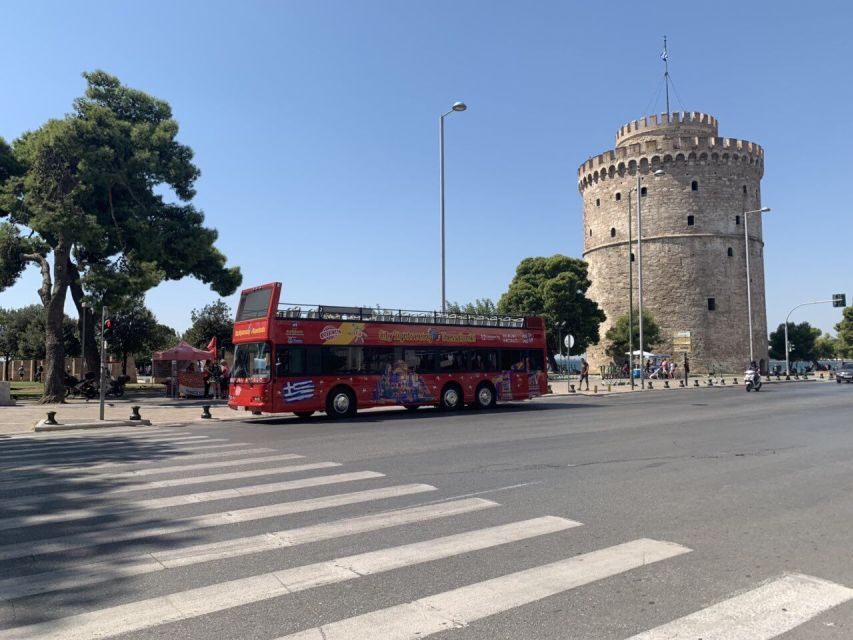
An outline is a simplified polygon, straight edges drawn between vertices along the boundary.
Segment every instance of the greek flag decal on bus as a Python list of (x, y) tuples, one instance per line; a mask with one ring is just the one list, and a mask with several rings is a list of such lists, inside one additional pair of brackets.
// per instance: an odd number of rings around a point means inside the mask
[(289, 382), (284, 385), (282, 389), (283, 400), (286, 403), (296, 402), (313, 398), (315, 390), (313, 381), (309, 379), (300, 381)]

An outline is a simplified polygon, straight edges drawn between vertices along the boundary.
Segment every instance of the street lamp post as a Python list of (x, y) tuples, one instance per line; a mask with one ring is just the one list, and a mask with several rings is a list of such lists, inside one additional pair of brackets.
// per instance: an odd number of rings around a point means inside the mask
[(743, 212), (744, 226), (745, 251), (746, 263), (745, 261), (746, 270), (747, 293), (748, 313), (749, 342), (750, 358), (750, 362), (754, 362), (754, 348), (753, 327), (752, 316), (750, 271), (749, 262), (749, 249), (748, 226), (748, 214), (755, 213), (762, 213), (771, 211), (769, 207), (763, 207), (756, 210), (747, 211)]
[(804, 306), (834, 302), (831, 298), (830, 300), (823, 300), (804, 303), (798, 305), (792, 308), (791, 311), (787, 314), (784, 325), (785, 347), (786, 375), (790, 375), (790, 365), (789, 357), (790, 351), (794, 349), (794, 345), (789, 345), (788, 334), (788, 325), (791, 314), (797, 309)]
[(441, 249), (441, 306), (442, 314), (446, 312), (445, 264), (445, 199), (444, 195), (445, 187), (444, 154), (444, 120), (446, 116), (454, 112), (461, 112), (466, 110), (467, 106), (461, 102), (455, 102), (449, 111), (440, 116), (440, 221)]
[[(642, 198), (641, 183), (643, 177), (640, 175), (638, 166), (637, 171), (637, 182), (636, 186), (637, 200), (637, 250), (638, 272), (638, 322), (640, 369), (641, 389), (645, 389), (643, 374), (644, 342), (643, 337), (643, 270), (642, 247), (642, 225), (641, 202)], [(653, 172), (652, 176), (659, 177), (666, 174), (663, 170), (658, 169)]]
[[(566, 325), (566, 321), (561, 321), (558, 326), (558, 353), (561, 359), (562, 357), (562, 330)], [(558, 373), (559, 371), (559, 363), (558, 365)]]

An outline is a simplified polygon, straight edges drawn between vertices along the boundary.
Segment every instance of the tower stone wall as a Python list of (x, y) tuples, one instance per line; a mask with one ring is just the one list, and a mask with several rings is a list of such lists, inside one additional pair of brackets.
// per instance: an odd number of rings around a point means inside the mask
[[(578, 187), (583, 200), (584, 254), (592, 283), (588, 293), (608, 315), (601, 328), (601, 343), (588, 350), (591, 367), (607, 364), (605, 331), (628, 310), (629, 257), (633, 253), (633, 302), (638, 305), (637, 197), (642, 209), (643, 307), (651, 312), (661, 329), (662, 343), (653, 351), (681, 357), (682, 351), (690, 355), (691, 372), (732, 372), (742, 370), (749, 360), (749, 342), (745, 247), (749, 246), (754, 354), (766, 366), (768, 349), (763, 260), (762, 213), (743, 214), (761, 208), (760, 182), (764, 169), (764, 150), (754, 142), (718, 137), (718, 122), (710, 115), (691, 112), (656, 115), (624, 125), (616, 135), (616, 148), (585, 161), (578, 170)], [(629, 216), (632, 236), (630, 252), (628, 242)], [(748, 222), (748, 243), (743, 232)], [(660, 169), (664, 175), (652, 175)]]

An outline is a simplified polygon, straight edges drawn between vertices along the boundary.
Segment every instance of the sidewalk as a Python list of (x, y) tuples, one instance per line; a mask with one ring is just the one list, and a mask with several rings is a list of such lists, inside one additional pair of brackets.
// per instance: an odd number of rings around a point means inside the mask
[[(112, 399), (105, 403), (104, 416), (106, 420), (127, 420), (131, 414), (131, 406), (140, 406), (141, 417), (156, 425), (183, 423), (191, 423), (201, 419), (202, 405), (207, 404), (211, 405), (211, 415), (216, 419), (237, 418), (240, 414), (227, 408), (222, 400), (174, 400), (167, 398), (148, 398)], [(97, 422), (99, 418), (99, 404), (97, 400), (86, 402), (80, 399), (71, 399), (65, 404), (42, 405), (30, 400), (19, 400), (15, 406), (0, 407), (0, 434), (32, 433), (35, 425), (46, 417), (48, 411), (56, 411), (55, 419), (59, 424)]]

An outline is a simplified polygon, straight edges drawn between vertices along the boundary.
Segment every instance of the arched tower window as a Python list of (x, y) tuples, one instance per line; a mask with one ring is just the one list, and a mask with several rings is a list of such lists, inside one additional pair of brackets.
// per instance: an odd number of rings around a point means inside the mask
[(592, 230), (590, 227), (589, 232), (589, 236), (592, 237)]
[(621, 199), (621, 192), (617, 192), (615, 195), (615, 199), (616, 201), (620, 201)]
[(743, 185), (742, 190), (744, 195), (747, 195), (747, 185)]
[(633, 252), (630, 255), (630, 261), (633, 262), (635, 261), (635, 256)]
[(740, 225), (740, 215), (736, 215), (735, 218), (736, 225)]
[(691, 182), (691, 191), (695, 192), (698, 191), (698, 181), (695, 180)]
[(596, 199), (596, 206), (599, 207), (600, 207), (600, 199)]
[(728, 257), (733, 257), (733, 250), (730, 246), (727, 250), (727, 253)]
[(694, 226), (695, 222), (695, 217), (692, 215), (688, 215), (687, 218), (687, 225), (690, 226)]
[(642, 188), (641, 186), (640, 195), (642, 196), (646, 196), (647, 194), (647, 187), (643, 186)]
[(611, 238), (615, 237), (616, 235), (616, 230), (615, 228), (611, 228), (610, 233)]

